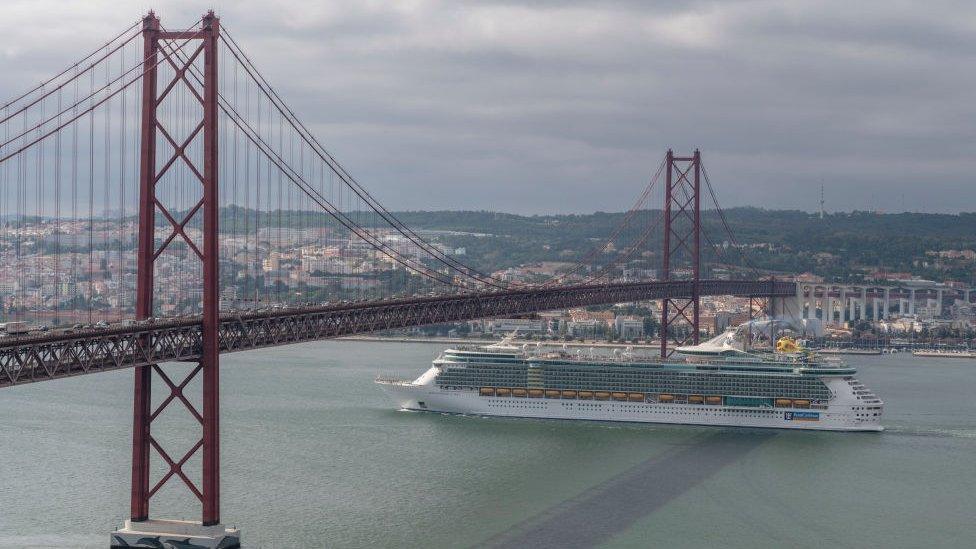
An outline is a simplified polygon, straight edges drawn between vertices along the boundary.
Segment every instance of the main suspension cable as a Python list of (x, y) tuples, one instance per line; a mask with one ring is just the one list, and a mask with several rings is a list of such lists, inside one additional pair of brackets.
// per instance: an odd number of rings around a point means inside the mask
[(629, 224), (632, 217), (640, 210), (658, 181), (666, 163), (666, 160), (662, 160), (657, 170), (654, 174), (634, 205), (626, 214), (624, 218), (607, 239), (599, 246), (595, 246), (569, 270), (552, 276), (541, 284), (548, 285), (560, 282), (567, 277), (591, 265), (592, 260), (605, 250), (622, 232)]
[[(411, 271), (417, 272), (440, 283), (456, 286), (454, 280), (434, 270), (422, 265), (418, 266), (403, 258), (369, 231), (358, 225), (327, 199), (323, 197), (296, 172), (281, 157), (240, 114), (222, 95), (218, 94), (218, 102), (221, 109), (265, 157), (280, 170), (308, 196), (325, 211), (351, 231), (379, 251)], [(202, 86), (196, 68), (191, 65), (187, 72)], [(175, 50), (173, 55), (182, 56), (180, 50)]]
[[(52, 77), (42, 82), (33, 88), (12, 99), (7, 102), (0, 108), (5, 110), (39, 90), (43, 89), (48, 85), (69, 72), (75, 69), (80, 65), (88, 60), (138, 26), (142, 20), (137, 20), (129, 27), (101, 46), (97, 48), (83, 58)], [(78, 76), (87, 71), (77, 71), (77, 74), (71, 78), (68, 82), (75, 80)], [(6, 116), (3, 120), (4, 122), (11, 117)], [(139, 33), (135, 33), (133, 37), (139, 35)], [(131, 36), (126, 42), (132, 39)], [(47, 93), (44, 97), (51, 94)]]
[[(139, 80), (148, 72), (153, 70), (166, 59), (164, 58), (147, 68), (107, 96), (94, 103), (84, 110), (79, 112), (63, 123), (59, 124), (51, 130), (41, 135), (12, 152), (0, 157), (0, 164), (15, 156), (20, 154), (34, 145), (43, 141), (80, 118), (91, 112), (114, 97)], [(80, 100), (53, 116), (29, 129), (25, 128), (22, 133), (12, 138), (7, 139), (4, 143), (0, 144), (0, 150), (17, 139), (24, 138), (34, 131), (41, 133), (43, 126), (63, 115), (87, 100), (91, 99), (103, 90), (122, 79), (126, 75), (122, 75), (96, 90), (93, 85), (91, 91), (87, 97)], [(194, 37), (190, 36), (184, 40), (179, 49), (183, 48)], [(200, 21), (197, 21), (184, 32), (188, 32)], [(141, 65), (136, 65), (124, 74), (127, 74)]]
[(761, 270), (752, 262), (744, 252), (733, 231), (724, 211), (721, 207), (718, 201), (717, 196), (712, 185), (706, 168), (702, 164), (702, 174), (713, 203), (731, 242), (747, 266), (752, 272), (753, 275), (758, 276)]
[(449, 267), (478, 282), (500, 288), (507, 287), (507, 282), (479, 271), (441, 252), (434, 246), (423, 239), (387, 209), (366, 190), (322, 145), (281, 98), (280, 96), (257, 69), (233, 38), (224, 28), (221, 35), (221, 39), (238, 62), (294, 129), (317, 155), (330, 167), (351, 190), (385, 220), (413, 243)]

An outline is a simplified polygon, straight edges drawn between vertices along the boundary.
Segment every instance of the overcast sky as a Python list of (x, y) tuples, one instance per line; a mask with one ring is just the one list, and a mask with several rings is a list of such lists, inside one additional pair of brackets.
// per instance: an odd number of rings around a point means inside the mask
[[(320, 140), (391, 209), (488, 209), (523, 213), (617, 211), (627, 209), (669, 146), (682, 153), (699, 146), (723, 204), (817, 209), (822, 182), (828, 210), (976, 211), (976, 3), (886, 1), (562, 2), (215, 1), (161, 1), (152, 6), (168, 28), (183, 28), (212, 5), (226, 26)], [(8, 97), (54, 73), (144, 15), (151, 4), (124, 0), (69, 2), (5, 0), (0, 20), (0, 96)]]

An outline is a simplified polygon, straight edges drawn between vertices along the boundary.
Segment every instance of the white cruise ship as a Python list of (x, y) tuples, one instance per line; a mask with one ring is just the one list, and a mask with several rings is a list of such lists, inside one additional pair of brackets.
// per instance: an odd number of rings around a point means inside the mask
[(421, 376), (412, 381), (377, 378), (376, 382), (382, 386), (400, 409), (477, 415), (799, 429), (851, 431), (881, 431), (883, 402), (855, 378), (856, 370), (838, 361), (819, 358), (798, 348), (787, 337), (779, 340), (777, 353), (753, 353), (742, 350), (741, 331), (732, 330), (702, 344), (677, 349), (686, 358), (661, 360), (619, 351), (603, 356), (512, 345), (511, 339), (490, 345), (446, 349)]

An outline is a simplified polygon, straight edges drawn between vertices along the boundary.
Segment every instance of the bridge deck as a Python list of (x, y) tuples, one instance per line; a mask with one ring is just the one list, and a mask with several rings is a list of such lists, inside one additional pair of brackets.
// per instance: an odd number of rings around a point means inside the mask
[[(692, 297), (692, 281), (660, 281), (522, 289), (449, 296), (368, 302), (221, 316), (219, 331), (221, 352), (234, 352), (412, 326), (523, 314), (570, 307), (671, 298)], [(200, 318), (141, 323), (73, 333), (55, 333), (7, 338), (0, 343), (0, 387), (174, 361), (199, 360), (202, 343)], [(701, 280), (698, 295), (770, 296), (785, 297), (796, 295), (796, 284), (787, 282)]]

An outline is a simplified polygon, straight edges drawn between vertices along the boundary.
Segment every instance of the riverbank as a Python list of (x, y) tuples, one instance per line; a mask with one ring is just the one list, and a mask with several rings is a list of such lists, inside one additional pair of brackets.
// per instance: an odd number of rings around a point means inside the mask
[(821, 348), (814, 351), (820, 354), (839, 355), (880, 355), (884, 353), (882, 349), (833, 348)]
[[(390, 336), (366, 336), (350, 336), (337, 339), (345, 341), (381, 342), (396, 343), (436, 343), (452, 345), (463, 344), (486, 345), (500, 342), (496, 339), (472, 338), (422, 337)], [(546, 347), (571, 347), (588, 348), (592, 347), (611, 348), (630, 347), (636, 349), (647, 349), (660, 350), (660, 344), (654, 344), (610, 343), (605, 341), (552, 341), (521, 339), (513, 339), (512, 343), (518, 345), (538, 345)]]
[[(376, 342), (383, 343), (415, 343), (453, 345), (488, 345), (501, 342), (499, 339), (398, 336), (359, 335), (337, 338), (343, 341)], [(615, 343), (603, 340), (577, 341), (538, 340), (517, 338), (510, 342), (515, 345), (525, 345), (555, 348), (630, 348), (657, 352), (661, 349), (658, 343), (649, 344)], [(907, 353), (911, 350), (888, 347), (872, 349), (833, 347), (818, 348), (814, 347), (809, 350), (822, 355), (886, 355), (900, 351)], [(925, 350), (914, 350), (914, 356), (919, 357), (944, 358), (976, 358), (976, 353)]]

